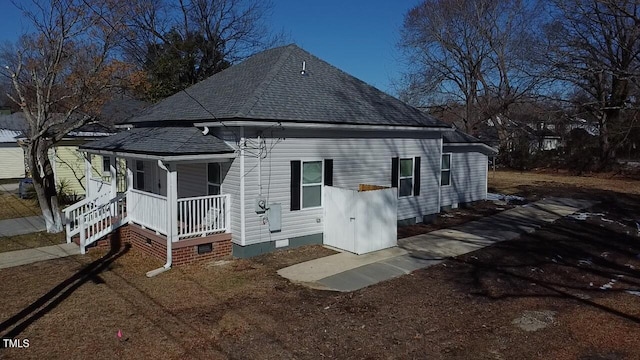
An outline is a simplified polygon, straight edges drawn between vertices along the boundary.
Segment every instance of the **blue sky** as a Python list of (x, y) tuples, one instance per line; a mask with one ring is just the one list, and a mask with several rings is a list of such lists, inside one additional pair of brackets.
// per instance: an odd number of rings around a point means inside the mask
[[(392, 80), (397, 79), (403, 69), (396, 46), (404, 15), (410, 8), (418, 4), (420, 0), (329, 0), (315, 1), (273, 0), (274, 6), (270, 23), (274, 31), (282, 31), (289, 36), (290, 40), (310, 52), (339, 68), (388, 93), (394, 94)], [(10, 0), (0, 0), (0, 42), (14, 40), (28, 28), (28, 22), (21, 19), (20, 12), (12, 5)]]

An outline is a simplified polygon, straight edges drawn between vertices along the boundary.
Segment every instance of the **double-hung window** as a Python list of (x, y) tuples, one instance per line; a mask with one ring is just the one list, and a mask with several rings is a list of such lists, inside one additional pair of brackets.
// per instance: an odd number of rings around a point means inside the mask
[(140, 190), (144, 190), (145, 188), (145, 179), (144, 166), (144, 162), (136, 159), (135, 164), (135, 180), (134, 185), (135, 189)]
[(323, 180), (322, 182), (323, 168), (322, 161), (302, 161), (302, 179), (301, 183), (302, 189), (301, 193), (302, 195), (301, 200), (302, 204), (302, 208), (309, 208), (321, 206), (322, 192), (322, 188)]
[(451, 183), (451, 154), (449, 153), (445, 153), (447, 154), (442, 154), (441, 171), (441, 186), (449, 186)]
[(394, 157), (391, 164), (392, 173), (391, 176), (391, 186), (398, 189), (398, 196), (401, 197), (420, 196), (420, 183), (421, 157), (402, 158)]
[(207, 191), (208, 195), (220, 195), (221, 179), (222, 179), (221, 172), (221, 168), (220, 163), (207, 163)]
[(108, 156), (103, 156), (102, 159), (103, 166), (102, 169), (102, 175), (105, 176), (110, 176), (111, 158)]
[(399, 197), (411, 196), (413, 194), (414, 166), (414, 158), (401, 158), (400, 161), (399, 187)]
[(323, 160), (311, 160), (305, 161), (295, 160), (291, 161), (291, 185), (290, 210), (293, 211), (309, 208), (317, 208), (322, 206), (323, 186), (333, 186), (333, 159), (325, 159)]

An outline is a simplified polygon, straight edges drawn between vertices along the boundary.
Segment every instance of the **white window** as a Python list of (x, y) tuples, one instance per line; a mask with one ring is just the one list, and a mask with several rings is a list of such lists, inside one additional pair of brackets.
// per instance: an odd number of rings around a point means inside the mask
[(414, 168), (414, 158), (402, 158), (398, 161), (400, 162), (399, 187), (399, 197), (413, 196)]
[(145, 180), (144, 165), (143, 161), (137, 160), (135, 162), (135, 169), (134, 188), (138, 190), (144, 190), (145, 188)]
[(208, 195), (220, 195), (221, 181), (222, 178), (221, 173), (221, 167), (220, 163), (208, 163), (207, 168), (207, 191)]
[(310, 161), (308, 162), (302, 162), (302, 180), (301, 182), (302, 208), (321, 207), (323, 175), (323, 161)]
[(449, 154), (442, 154), (441, 171), (441, 186), (449, 186), (451, 183), (451, 154), (447, 153)]

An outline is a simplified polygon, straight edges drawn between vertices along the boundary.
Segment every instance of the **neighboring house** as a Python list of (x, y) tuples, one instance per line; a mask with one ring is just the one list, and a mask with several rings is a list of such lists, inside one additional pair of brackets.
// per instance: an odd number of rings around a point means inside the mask
[[(57, 184), (64, 184), (64, 190), (69, 194), (85, 196), (85, 164), (84, 155), (78, 151), (78, 146), (90, 141), (106, 137), (115, 133), (113, 128), (100, 124), (111, 124), (125, 120), (146, 107), (148, 103), (125, 97), (115, 99), (106, 103), (101, 112), (100, 123), (94, 123), (88, 124), (68, 134), (50, 150), (49, 154), (52, 164)], [(24, 151), (28, 124), (22, 112), (10, 113), (0, 114), (0, 170), (0, 178), (22, 178), (30, 174)], [(105, 181), (109, 181), (109, 158), (93, 157), (91, 162), (92, 172), (92, 178), (100, 178)], [(120, 177), (118, 182), (121, 190), (124, 190), (125, 182), (124, 177)], [(118, 165), (124, 174), (125, 164), (123, 160), (119, 160)]]
[[(381, 216), (391, 210), (394, 241), (396, 222), (410, 224), (430, 219), (443, 208), (486, 198), (488, 155), (494, 155), (496, 150), (416, 109), (364, 83), (294, 45), (289, 45), (262, 52), (156, 104), (121, 126), (130, 130), (80, 146), (80, 150), (95, 155), (126, 159), (128, 186), (126, 194), (116, 195), (115, 184), (105, 193), (89, 193), (88, 199), (67, 211), (67, 237), (79, 235), (82, 248), (118, 227), (109, 238), (119, 237), (154, 255), (167, 253), (167, 267), (200, 258), (212, 258), (229, 255), (248, 257), (281, 248), (324, 243), (328, 216), (344, 219), (343, 236), (350, 236), (349, 225), (363, 221), (388, 223), (389, 218)], [(385, 199), (375, 194), (393, 194), (392, 200), (368, 205), (369, 218), (349, 217), (349, 200), (339, 205), (327, 202), (327, 194), (336, 188), (348, 189), (351, 197)], [(111, 202), (95, 207), (101, 197)], [(358, 189), (375, 189), (365, 196)]]
[[(116, 132), (98, 124), (90, 124), (84, 126), (77, 130), (71, 132), (53, 147), (50, 153), (54, 170), (55, 178), (57, 184), (62, 184), (64, 188), (68, 193), (82, 196), (86, 195), (85, 164), (85, 160), (82, 153), (78, 152), (78, 147), (83, 144), (114, 134)], [(95, 157), (92, 160), (92, 173), (94, 178), (102, 178), (106, 181), (109, 180), (109, 158)], [(120, 184), (124, 184), (124, 178), (120, 176)], [(124, 169), (124, 164), (119, 165)], [(105, 162), (107, 167), (105, 172)]]
[(17, 179), (24, 178), (26, 174), (25, 159), (24, 151), (17, 142), (17, 138), (21, 136), (26, 127), (24, 120), (20, 114), (18, 115), (3, 111), (0, 115), (0, 179)]

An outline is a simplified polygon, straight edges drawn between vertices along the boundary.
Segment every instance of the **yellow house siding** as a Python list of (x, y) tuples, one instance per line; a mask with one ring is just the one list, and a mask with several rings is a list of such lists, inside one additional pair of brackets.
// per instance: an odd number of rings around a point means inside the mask
[(77, 151), (78, 147), (76, 146), (57, 146), (55, 149), (55, 160), (56, 178), (58, 183), (66, 182), (68, 191), (80, 195), (84, 195), (85, 191), (84, 187), (85, 181), (84, 159), (81, 153)]
[(24, 153), (22, 148), (16, 146), (14, 147), (0, 147), (0, 179), (22, 178), (25, 176)]

